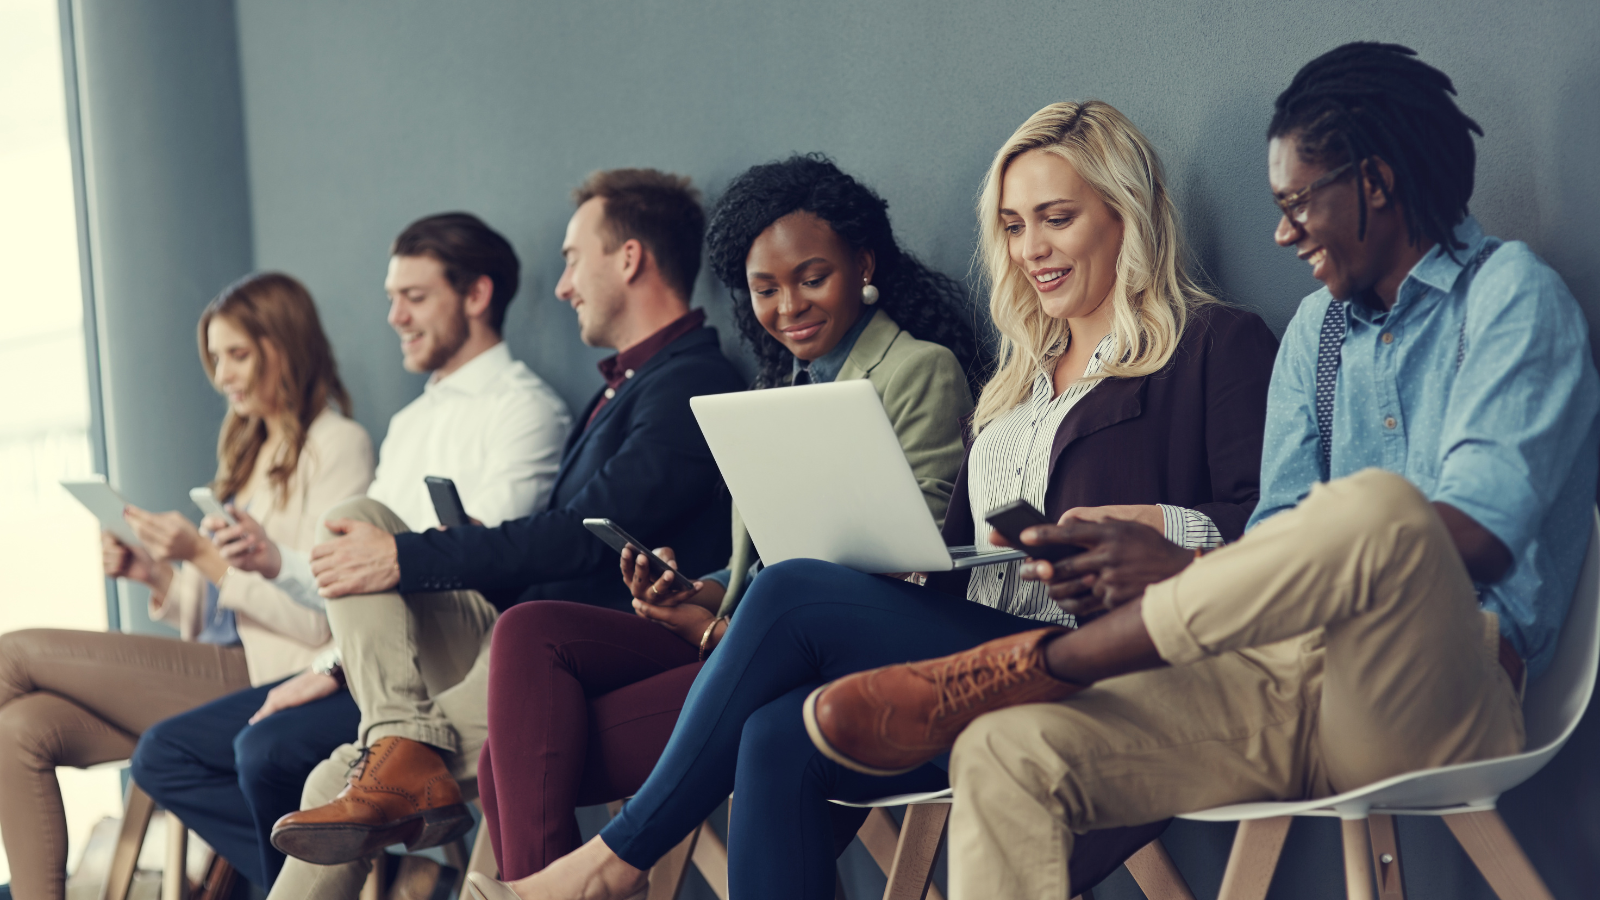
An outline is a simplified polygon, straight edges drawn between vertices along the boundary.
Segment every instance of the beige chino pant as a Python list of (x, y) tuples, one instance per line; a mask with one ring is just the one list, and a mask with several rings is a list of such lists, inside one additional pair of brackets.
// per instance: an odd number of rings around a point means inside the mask
[(0, 635), (0, 829), (11, 870), (11, 892), (19, 900), (59, 900), (64, 897), (68, 845), (65, 815), (56, 775), (56, 766), (84, 767), (129, 758), (145, 728), (251, 685), (243, 649), (152, 636), (67, 630), (35, 629)]
[(1143, 618), (1160, 654), (1173, 667), (1109, 679), (1061, 703), (1020, 706), (979, 717), (960, 737), (952, 754), (951, 899), (1071, 897), (1066, 866), (1075, 833), (1141, 823), (1230, 803), (1329, 796), (1403, 772), (1520, 752), (1524, 740), (1519, 691), (1500, 664), (1497, 619), (1483, 610), (1448, 533), (1426, 498), (1397, 474), (1371, 469), (1315, 488), (1304, 502), (1145, 592)]
[[(475, 591), (402, 594), (393, 591), (328, 600), (328, 622), (342, 657), (345, 678), (362, 716), (356, 743), (342, 745), (307, 778), (301, 808), (313, 808), (329, 802), (346, 786), (348, 772), (364, 747), (384, 737), (397, 736), (419, 741), (439, 749), (468, 799), (476, 795), (476, 761), (487, 736), (487, 691), (490, 641), (497, 610)], [(318, 866), (290, 857), (273, 886), (270, 898), (355, 900), (370, 867), (365, 861), (336, 866)], [(373, 524), (393, 534), (409, 531), (403, 521), (384, 505), (368, 498), (355, 498), (333, 507), (323, 521), (346, 518)], [(319, 534), (318, 543), (333, 538), (324, 527)]]

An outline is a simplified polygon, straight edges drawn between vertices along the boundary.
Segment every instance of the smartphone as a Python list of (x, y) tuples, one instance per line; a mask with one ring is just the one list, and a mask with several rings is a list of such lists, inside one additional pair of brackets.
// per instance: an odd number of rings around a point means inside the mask
[(436, 476), (425, 476), (425, 482), (440, 524), (448, 528), (470, 524), (453, 480)]
[(644, 556), (648, 561), (651, 573), (656, 579), (670, 572), (681, 585), (683, 590), (693, 590), (693, 581), (674, 569), (641, 542), (631, 536), (613, 521), (607, 518), (587, 518), (583, 520), (584, 526), (619, 553), (626, 547), (632, 547), (636, 554)]
[(216, 498), (210, 487), (197, 487), (190, 490), (189, 495), (192, 501), (205, 514), (219, 517), (225, 520), (230, 526), (239, 524), (237, 520)]
[(1030, 557), (1053, 562), (1083, 552), (1084, 548), (1060, 544), (1039, 546), (1025, 545), (1019, 536), (1026, 528), (1037, 525), (1054, 524), (1026, 500), (1019, 499), (991, 510), (985, 516), (986, 521), (1016, 547), (1027, 553)]

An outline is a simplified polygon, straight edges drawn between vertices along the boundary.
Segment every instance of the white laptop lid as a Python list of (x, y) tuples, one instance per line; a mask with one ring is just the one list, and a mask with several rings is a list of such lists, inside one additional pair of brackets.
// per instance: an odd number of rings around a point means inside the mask
[(762, 560), (768, 565), (795, 558), (814, 558), (871, 573), (951, 570), (952, 561), (873, 385), (863, 378), (841, 382), (693, 397), (690, 404)]

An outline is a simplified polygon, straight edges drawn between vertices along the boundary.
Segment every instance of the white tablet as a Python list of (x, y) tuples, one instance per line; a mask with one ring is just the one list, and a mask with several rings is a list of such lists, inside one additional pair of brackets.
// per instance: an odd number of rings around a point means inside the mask
[(104, 529), (110, 531), (121, 541), (131, 547), (143, 547), (131, 527), (123, 517), (123, 510), (130, 504), (108, 484), (103, 477), (81, 480), (64, 480), (59, 483), (95, 515)]

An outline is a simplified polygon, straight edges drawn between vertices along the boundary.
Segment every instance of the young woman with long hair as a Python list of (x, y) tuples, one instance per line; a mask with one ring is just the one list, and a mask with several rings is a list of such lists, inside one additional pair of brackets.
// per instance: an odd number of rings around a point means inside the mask
[[(731, 183), (711, 214), (707, 240), (712, 270), (732, 293), (741, 336), (758, 358), (758, 388), (865, 378), (876, 387), (935, 519), (943, 518), (962, 453), (958, 418), (973, 407), (964, 368), (976, 353), (961, 285), (921, 264), (897, 244), (883, 199), (822, 157), (799, 156), (748, 170)], [(703, 576), (686, 590), (669, 576), (657, 582), (630, 552), (620, 560), (637, 615), (577, 603), (531, 602), (511, 608), (496, 624), (491, 655), (489, 735), (477, 769), (485, 816), (501, 872), (511, 879), (529, 875), (577, 848), (580, 839), (573, 808), (624, 798), (638, 788), (657, 760), (706, 652), (718, 642), (742, 592), (761, 578), (753, 546), (735, 510), (732, 559), (726, 569)], [(675, 564), (671, 547), (657, 552)]]
[[(0, 635), (0, 826), (12, 872), (12, 892), (28, 900), (65, 897), (66, 827), (54, 770), (128, 758), (146, 727), (233, 691), (279, 680), (302, 670), (331, 642), (325, 616), (295, 602), (263, 577), (230, 569), (213, 543), (180, 512), (153, 513), (129, 506), (124, 515), (144, 546), (130, 547), (105, 531), (101, 540), (105, 575), (133, 579), (150, 587), (150, 618), (177, 626), (181, 640), (142, 635), (37, 629)], [(364, 491), (373, 474), (373, 451), (364, 429), (346, 417), (350, 404), (311, 297), (297, 280), (269, 272), (248, 277), (226, 289), (204, 309), (197, 329), (201, 362), (209, 379), (229, 404), (218, 441), (218, 467), (211, 486), (216, 496), (252, 513), (277, 541), (309, 550), (318, 516), (327, 506)]]
[[(1202, 547), (1238, 536), (1255, 502), (1267, 387), (1276, 341), (1258, 317), (1214, 302), (1184, 273), (1181, 234), (1154, 149), (1130, 122), (1107, 103), (1055, 103), (1032, 116), (997, 152), (980, 198), (981, 258), (990, 283), (991, 313), (1002, 336), (998, 369), (983, 390), (974, 419), (974, 439), (957, 481), (943, 531), (949, 544), (984, 542), (986, 511), (1025, 498), (1052, 519), (1119, 517), (1148, 522), (1187, 546)], [(768, 568), (746, 594), (739, 615), (701, 672), (658, 765), (620, 814), (590, 843), (536, 875), (508, 886), (475, 877), (472, 882), (488, 898), (623, 898), (644, 886), (646, 870), (732, 791), (736, 798), (730, 842), (730, 893), (736, 896), (827, 898), (834, 892), (833, 852), (839, 841), (828, 800), (858, 800), (945, 788), (946, 772), (933, 762), (894, 776), (860, 775), (811, 745), (801, 708), (815, 687), (842, 675), (904, 660), (933, 657), (1052, 622), (1071, 623), (1037, 583), (1019, 581), (1016, 563), (980, 568), (968, 578), (932, 577), (924, 588), (815, 561), (789, 561)], [(1073, 887), (1091, 884), (1165, 827), (1157, 825), (1104, 832), (1075, 848)]]

